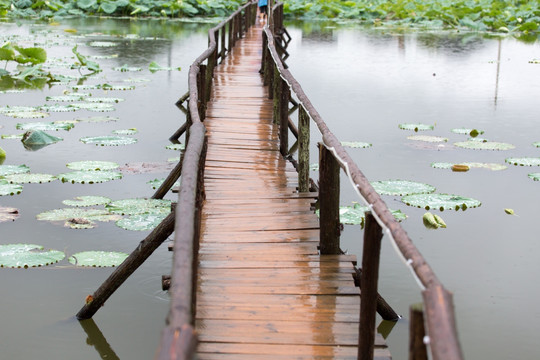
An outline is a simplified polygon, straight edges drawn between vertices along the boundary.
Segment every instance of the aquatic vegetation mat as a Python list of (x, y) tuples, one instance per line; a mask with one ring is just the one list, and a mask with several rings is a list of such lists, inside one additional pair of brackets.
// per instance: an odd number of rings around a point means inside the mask
[(435, 194), (413, 194), (402, 197), (401, 201), (407, 205), (427, 209), (425, 210), (436, 209), (441, 211), (446, 210), (465, 210), (468, 208), (474, 208), (480, 206), (481, 202), (475, 199), (451, 194)]
[(417, 182), (405, 180), (386, 180), (382, 181), (377, 181), (370, 183), (376, 192), (382, 195), (389, 195), (402, 196), (411, 194), (432, 193), (437, 189), (435, 187), (428, 184)]
[(76, 253), (69, 257), (68, 260), (71, 264), (78, 266), (89, 267), (115, 267), (120, 265), (129, 255), (129, 254), (121, 252), (92, 251), (91, 251), (85, 251)]
[(56, 263), (61, 260), (66, 256), (63, 252), (56, 250), (45, 250), (43, 246), (32, 244), (8, 244), (6, 245), (0, 245), (0, 267), (18, 268), (39, 267)]
[[(147, 184), (151, 185), (152, 189), (156, 189), (158, 188), (164, 183), (165, 179), (166, 178), (161, 178), (163, 179), (156, 179), (148, 181)], [(177, 180), (173, 185), (173, 187), (177, 187), (180, 186), (180, 180)]]
[(482, 130), (470, 128), (453, 128), (455, 129), (451, 129), (451, 132), (458, 134), (468, 135), (474, 138), (481, 134), (484, 134), (484, 131)]

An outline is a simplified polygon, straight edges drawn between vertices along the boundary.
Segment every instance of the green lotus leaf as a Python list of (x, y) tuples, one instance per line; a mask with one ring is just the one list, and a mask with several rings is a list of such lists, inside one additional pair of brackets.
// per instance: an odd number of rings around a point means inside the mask
[[(475, 138), (477, 135), (482, 134), (485, 132), (483, 130), (468, 128), (455, 128), (450, 131), (457, 134), (471, 135), (470, 136)], [(475, 135), (476, 133), (476, 136), (472, 136)]]
[(540, 173), (532, 173), (528, 174), (528, 177), (534, 180), (535, 181), (539, 181), (540, 179)]
[(93, 251), (86, 251), (73, 254), (68, 260), (72, 264), (77, 266), (94, 267), (112, 267), (119, 266), (130, 254), (119, 252)]
[(73, 228), (87, 228), (94, 227), (96, 221), (106, 222), (113, 221), (117, 221), (121, 219), (121, 215), (113, 214), (104, 209), (87, 209), (76, 207), (72, 207), (68, 208), (56, 209), (43, 212), (36, 216), (37, 220), (44, 221), (58, 222), (65, 221), (64, 225)]
[(21, 55), (20, 57), (16, 57), (16, 61), (20, 63), (27, 63), (29, 62), (33, 64), (37, 64), (44, 63), (47, 59), (47, 55), (46, 51), (42, 48), (37, 47), (21, 48), (23, 47), (13, 46)]
[(88, 144), (92, 144), (104, 146), (112, 146), (127, 145), (136, 143), (137, 139), (129, 137), (123, 136), (98, 136), (96, 137), (84, 137), (79, 140), (82, 142)]
[(49, 134), (43, 131), (39, 130), (27, 130), (23, 135), (21, 141), (25, 147), (30, 150), (38, 150), (45, 146), (50, 145), (63, 140), (62, 138), (56, 137)]
[(75, 121), (82, 122), (96, 123), (105, 122), (118, 121), (119, 119), (118, 117), (102, 116), (94, 116), (96, 117), (80, 118), (75, 119)]
[(102, 85), (98, 84), (90, 85), (91, 84), (86, 84), (84, 85), (73, 85), (72, 84), (71, 89), (76, 91), (81, 90), (93, 90), (100, 89)]
[(168, 214), (171, 210), (171, 201), (164, 199), (151, 199), (136, 198), (130, 199), (118, 200), (106, 205), (105, 208), (112, 213), (117, 214), (126, 215), (149, 214)]
[(536, 148), (540, 147), (540, 142), (535, 142), (532, 144), (534, 147), (538, 147)]
[(153, 73), (159, 71), (169, 71), (176, 70), (180, 71), (182, 69), (179, 67), (174, 68), (172, 67), (165, 67), (161, 66), (155, 62), (151, 62), (149, 65), (149, 71)]
[(170, 144), (165, 147), (166, 149), (178, 151), (185, 150), (185, 144)]
[(471, 168), (479, 168), (486, 169), (494, 171), (498, 171), (503, 170), (507, 168), (507, 166), (501, 164), (493, 163), (489, 163), (467, 162), (461, 162), (451, 163), (441, 162), (431, 163), (431, 167), (435, 168), (444, 169), (451, 169), (453, 165), (458, 164), (466, 165)]
[(455, 146), (468, 149), (483, 150), (508, 150), (516, 148), (514, 145), (508, 143), (494, 142), (466, 141), (462, 142), (458, 142), (454, 143)]
[(138, 67), (130, 67), (129, 65), (125, 64), (123, 66), (119, 67), (114, 67), (113, 69), (114, 71), (125, 72), (137, 72), (142, 71), (142, 68)]
[(402, 197), (402, 202), (408, 205), (426, 209), (426, 210), (435, 209), (442, 211), (446, 209), (449, 210), (453, 209), (457, 210), (477, 207), (481, 205), (480, 201), (471, 198), (463, 197), (458, 195), (444, 194), (435, 194), (413, 194)]
[(521, 158), (509, 158), (505, 159), (505, 162), (511, 164), (518, 166), (540, 166), (540, 157), (525, 157)]
[(74, 105), (80, 109), (82, 109), (95, 112), (110, 112), (115, 110), (115, 108), (113, 104), (105, 103), (92, 103), (88, 102), (90, 103), (78, 103)]
[(405, 130), (412, 130), (416, 132), (420, 131), (424, 131), (433, 130), (435, 126), (426, 124), (418, 123), (402, 123), (404, 124), (399, 124), (399, 128)]
[(148, 82), (152, 81), (150, 79), (142, 78), (130, 78), (122, 80), (127, 83), (141, 83)]
[(412, 136), (408, 136), (407, 139), (416, 141), (435, 142), (447, 142), (448, 140), (448, 138), (446, 138), (438, 136), (418, 135), (410, 135)]
[(23, 186), (16, 184), (11, 184), (7, 181), (3, 179), (0, 179), (0, 196), (10, 196), (21, 193), (23, 189)]
[(113, 47), (118, 46), (118, 43), (113, 42), (101, 41), (94, 41), (92, 42), (91, 42), (87, 45), (94, 47)]
[(311, 163), (310, 166), (310, 171), (319, 171), (319, 164), (317, 163)]
[[(353, 225), (364, 225), (365, 217), (365, 212), (369, 210), (369, 207), (358, 204), (354, 204), (353, 206), (340, 206), (339, 211), (340, 223), (344, 224)], [(408, 216), (399, 210), (389, 210), (397, 221), (404, 221)], [(321, 211), (316, 210), (317, 217)]]
[(5, 114), (20, 112), (23, 113), (29, 112), (33, 112), (39, 110), (35, 107), (25, 106), (11, 106), (7, 105), (7, 106), (0, 107), (0, 113)]
[(17, 208), (5, 207), (1, 207), (0, 205), (0, 222), (14, 221), (20, 216), (19, 212)]
[[(148, 181), (148, 182), (146, 183), (151, 185), (153, 189), (157, 189), (158, 188), (164, 183), (165, 179), (166, 178), (161, 178), (163, 179), (156, 179)], [(173, 187), (177, 187), (180, 186), (180, 182), (178, 179), (173, 185)]]
[(58, 104), (54, 103), (56, 104), (48, 105), (50, 104), (42, 105), (40, 108), (41, 111), (50, 112), (73, 112), (78, 110), (79, 106), (75, 104), (62, 105)]
[(135, 88), (135, 86), (131, 85), (116, 85), (104, 84), (100, 87), (104, 90), (117, 90), (121, 91), (130, 90), (134, 90)]
[(87, 184), (101, 183), (118, 179), (122, 179), (122, 173), (113, 171), (74, 171), (72, 172), (59, 174), (57, 177), (63, 182)]
[(105, 205), (113, 201), (109, 198), (101, 196), (80, 196), (75, 198), (75, 200), (63, 200), (62, 202), (64, 205), (78, 207), (85, 207), (90, 206)]
[(352, 148), (368, 148), (372, 146), (372, 144), (365, 142), (352, 142), (342, 141), (341, 144), (342, 146)]
[(46, 97), (46, 101), (60, 102), (69, 102), (82, 101), (86, 98), (87, 94), (77, 93), (72, 93), (74, 94), (70, 94), (59, 96), (48, 96)]
[(160, 224), (163, 219), (168, 215), (166, 214), (138, 214), (136, 215), (132, 215), (126, 218), (120, 220), (116, 222), (116, 225), (126, 230), (139, 231), (153, 230), (156, 226)]
[(55, 250), (45, 250), (43, 246), (31, 244), (8, 244), (6, 245), (0, 245), (0, 267), (20, 268), (39, 267), (56, 263), (64, 258), (65, 254), (63, 252)]
[(21, 140), (23, 138), (23, 134), (13, 134), (11, 135), (1, 135), (1, 139), (8, 139)]
[(89, 229), (93, 228), (97, 225), (94, 221), (84, 218), (70, 218), (65, 221), (64, 226), (67, 227), (74, 229)]
[(68, 131), (74, 127), (73, 123), (55, 122), (35, 122), (31, 123), (16, 123), (16, 129), (21, 130), (31, 130), (52, 131), (64, 130)]
[(104, 97), (89, 97), (85, 99), (83, 99), (87, 102), (94, 103), (109, 103), (107, 104), (118, 103), (126, 100), (122, 98)]
[(376, 181), (371, 183), (376, 192), (382, 195), (389, 195), (402, 196), (410, 194), (433, 193), (436, 189), (436, 188), (428, 184), (418, 182), (403, 180), (387, 180), (383, 181)]
[(136, 128), (133, 128), (129, 129), (124, 129), (116, 130), (112, 131), (113, 134), (120, 135), (134, 135), (138, 133), (138, 131)]
[(9, 116), (15, 118), (26, 118), (30, 119), (35, 118), (45, 118), (51, 115), (48, 114), (48, 113), (40, 111), (35, 110), (33, 111), (25, 111), (15, 112), (3, 113), (7, 116)]
[(24, 173), (20, 174), (13, 174), (5, 176), (5, 180), (12, 184), (36, 183), (40, 183), (51, 182), (57, 179), (55, 176), (47, 174), (31, 173)]
[(28, 173), (30, 172), (30, 168), (28, 166), (24, 165), (0, 165), (0, 176), (4, 176), (14, 174), (24, 173)]
[(88, 171), (108, 171), (116, 169), (120, 166), (116, 162), (103, 161), (79, 161), (77, 162), (72, 162), (65, 165), (69, 168), (73, 170)]

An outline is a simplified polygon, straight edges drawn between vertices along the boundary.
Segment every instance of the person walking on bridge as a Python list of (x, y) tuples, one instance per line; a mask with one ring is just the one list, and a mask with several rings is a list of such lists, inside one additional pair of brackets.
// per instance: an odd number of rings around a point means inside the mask
[(259, 13), (259, 18), (261, 22), (261, 23), (265, 21), (266, 21), (268, 8), (268, 1), (266, 0), (260, 0), (258, 1)]

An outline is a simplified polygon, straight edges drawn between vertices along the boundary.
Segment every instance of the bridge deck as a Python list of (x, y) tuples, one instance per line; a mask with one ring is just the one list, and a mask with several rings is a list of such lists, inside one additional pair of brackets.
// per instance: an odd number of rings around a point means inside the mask
[[(318, 256), (318, 219), (310, 208), (314, 199), (307, 194), (296, 194), (297, 174), (291, 164), (282, 158), (279, 151), (277, 128), (272, 123), (272, 105), (259, 73), (262, 43), (260, 27), (255, 27), (239, 42), (223, 64), (216, 68), (215, 81), (205, 123), (208, 130), (208, 149), (205, 170), (205, 188), (206, 198), (203, 208), (198, 282), (196, 327), (199, 337), (198, 355), (200, 359), (356, 359), (360, 294), (353, 281), (353, 256)], [(390, 355), (383, 339), (379, 335), (375, 354), (377, 359), (389, 359)]]

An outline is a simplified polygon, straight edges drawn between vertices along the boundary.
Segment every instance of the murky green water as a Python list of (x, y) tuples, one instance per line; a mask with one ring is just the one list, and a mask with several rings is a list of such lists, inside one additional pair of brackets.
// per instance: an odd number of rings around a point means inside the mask
[[(425, 182), (437, 187), (437, 191), (472, 197), (482, 201), (481, 207), (463, 212), (446, 211), (441, 214), (449, 228), (430, 231), (423, 227), (421, 217), (425, 210), (408, 207), (393, 197), (385, 197), (390, 208), (403, 210), (409, 217), (402, 225), (444, 283), (454, 293), (460, 338), (467, 359), (534, 358), (539, 312), (534, 305), (540, 292), (534, 279), (540, 268), (535, 257), (540, 251), (536, 236), (538, 184), (527, 177), (535, 168), (509, 166), (501, 172), (475, 168), (464, 174), (429, 167), (432, 162), (490, 162), (504, 164), (505, 157), (538, 156), (539, 151), (530, 144), (540, 140), (540, 134), (536, 131), (539, 65), (528, 62), (540, 56), (538, 44), (524, 44), (511, 39), (487, 39), (475, 34), (419, 34), (291, 24), (290, 68), (336, 135), (342, 140), (372, 142), (373, 148), (349, 150), (369, 180), (403, 179)], [(86, 160), (105, 160), (119, 163), (162, 162), (179, 154), (165, 148), (168, 138), (185, 120), (173, 103), (187, 90), (187, 69), (195, 57), (206, 47), (206, 24), (167, 23), (159, 21), (139, 21), (87, 19), (62, 22), (59, 26), (0, 24), (2, 36), (17, 34), (22, 45), (30, 47), (46, 38), (56, 38), (58, 44), (47, 48), (50, 57), (70, 59), (75, 43), (84, 55), (119, 55), (115, 58), (99, 60), (104, 71), (85, 83), (125, 84), (125, 78), (145, 79), (129, 91), (94, 91), (93, 95), (125, 98), (112, 113), (52, 113), (46, 121), (105, 115), (120, 117), (117, 122), (77, 124), (71, 131), (54, 133), (65, 140), (35, 152), (26, 151), (18, 140), (0, 140), (8, 155), (4, 164), (27, 164), (33, 172), (56, 174), (66, 171), (67, 162)], [(161, 291), (160, 276), (170, 271), (170, 254), (163, 245), (109, 300), (92, 321), (81, 324), (73, 318), (88, 294), (93, 292), (110, 273), (110, 269), (75, 269), (65, 261), (42, 269), (1, 269), (2, 359), (96, 359), (102, 358), (145, 359), (153, 357), (168, 308), (167, 295)], [(14, 222), (0, 223), (0, 243), (35, 243), (71, 254), (86, 250), (131, 251), (148, 232), (125, 231), (108, 222), (89, 230), (74, 230), (34, 219), (42, 211), (64, 207), (60, 201), (83, 195), (103, 195), (116, 199), (151, 196), (154, 190), (145, 182), (166, 176), (166, 172), (123, 175), (123, 180), (91, 185), (53, 183), (24, 185), (23, 194), (0, 198), (0, 206), (17, 207), (22, 215)], [(405, 359), (407, 352), (408, 305), (421, 301), (419, 288), (384, 238), (380, 292), (405, 318), (395, 326), (387, 339), (395, 359)], [(462, 127), (483, 129), (488, 140), (513, 143), (517, 148), (509, 151), (469, 150), (454, 148), (451, 143), (467, 139), (449, 130)], [(78, 142), (81, 136), (109, 135), (113, 129), (138, 128), (138, 144), (115, 147), (101, 147)], [(68, 87), (59, 85), (20, 94), (0, 94), (0, 105), (44, 105), (46, 96), (61, 95)], [(430, 135), (446, 136), (450, 141), (439, 146), (405, 139), (413, 133), (399, 129), (397, 124), (409, 122), (436, 124)], [(347, 226), (343, 236), (343, 247), (360, 256), (362, 233), (358, 228)], [(0, 114), (0, 134), (16, 134), (15, 124), (36, 119), (13, 119)], [(183, 71), (149, 73), (148, 65), (152, 60), (163, 66), (182, 67)], [(344, 181), (343, 205), (358, 200)], [(144, 69), (139, 72), (119, 72), (111, 70), (124, 64)], [(91, 41), (111, 41), (118, 46), (100, 48), (88, 46)], [(513, 208), (517, 216), (506, 215), (504, 208)], [(77, 34), (63, 31), (75, 27)]]

